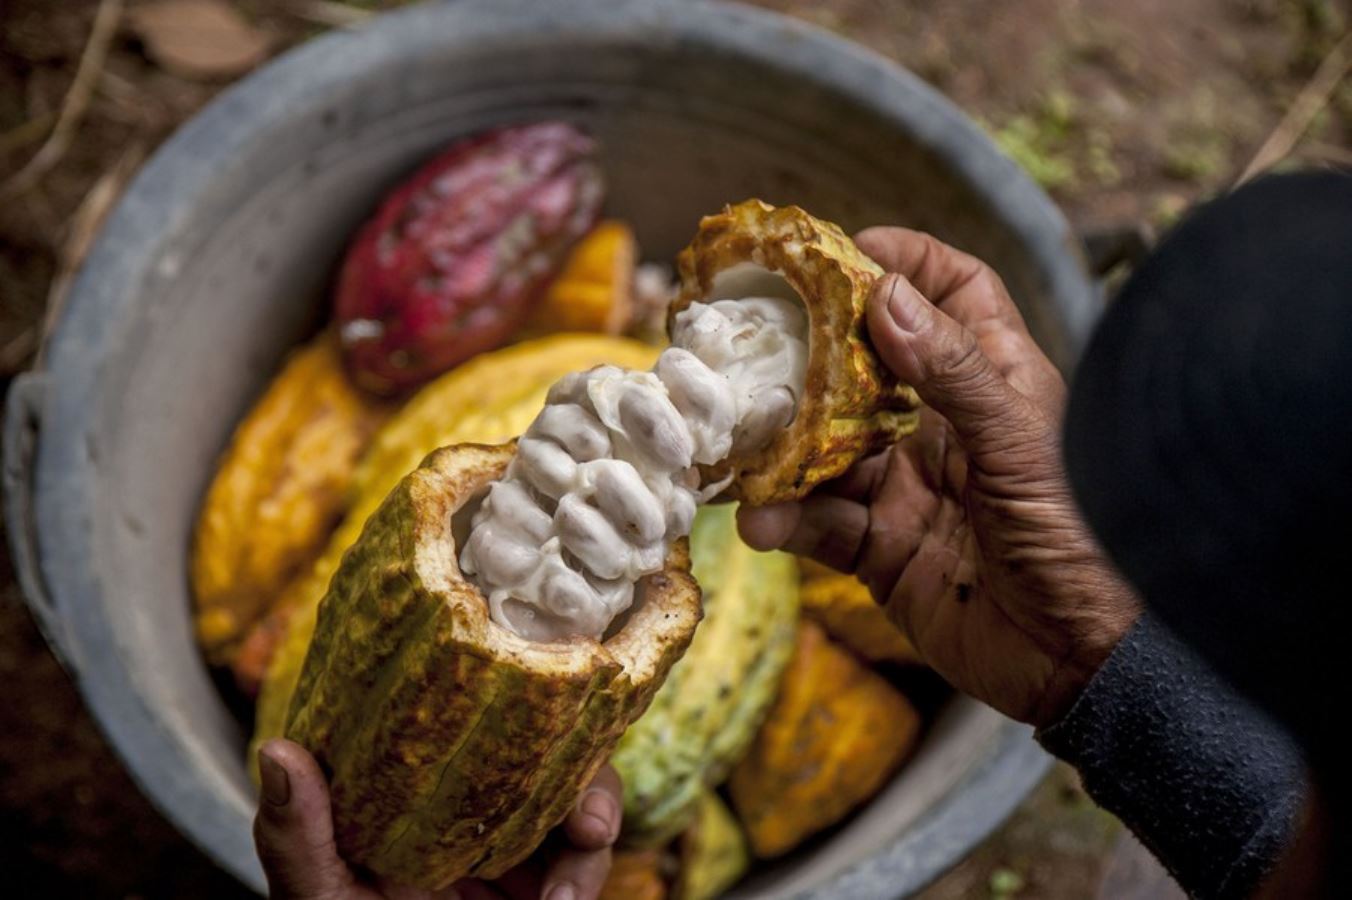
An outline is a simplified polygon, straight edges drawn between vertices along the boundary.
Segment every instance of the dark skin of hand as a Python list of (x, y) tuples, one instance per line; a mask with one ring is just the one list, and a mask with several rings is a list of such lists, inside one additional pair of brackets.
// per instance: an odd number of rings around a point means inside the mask
[(925, 234), (898, 228), (873, 228), (859, 234), (855, 242), (889, 273), (875, 284), (867, 310), (868, 334), (883, 363), (916, 389), (927, 405), (916, 433), (797, 502), (739, 511), (742, 538), (758, 549), (784, 548), (860, 577), (930, 665), (954, 686), (1016, 719), (1042, 727), (1058, 720), (1140, 613), (1133, 591), (1114, 573), (1077, 514), (1063, 474), (1058, 441), (1067, 389), (1059, 373), (1034, 342), (1002, 282), (987, 265)]
[[(890, 273), (876, 284), (868, 306), (869, 335), (881, 358), (903, 381), (915, 387), (927, 405), (916, 433), (799, 502), (739, 511), (743, 539), (762, 550), (782, 547), (859, 576), (932, 667), (958, 688), (1014, 718), (1041, 727), (1059, 721), (1140, 613), (1140, 603), (1096, 545), (1073, 505), (1063, 473), (1059, 443), (1066, 388), (1060, 375), (1034, 342), (999, 277), (980, 261), (921, 233), (897, 228), (873, 228), (856, 236), (856, 243)], [(1318, 795), (1312, 795), (1286, 856), (1255, 894), (1256, 898), (1335, 896), (1325, 879), (1331, 831)]]
[(621, 818), (621, 787), (619, 777), (609, 765), (601, 770), (560, 827), (554, 850), (541, 852), (494, 883), (468, 878), (436, 892), (382, 882), (352, 870), (339, 855), (335, 842), (327, 781), (313, 757), (302, 747), (287, 740), (273, 740), (260, 751), (261, 797), (254, 827), (255, 842), (273, 900), (529, 900), (595, 900), (610, 870), (611, 848), (619, 834)]

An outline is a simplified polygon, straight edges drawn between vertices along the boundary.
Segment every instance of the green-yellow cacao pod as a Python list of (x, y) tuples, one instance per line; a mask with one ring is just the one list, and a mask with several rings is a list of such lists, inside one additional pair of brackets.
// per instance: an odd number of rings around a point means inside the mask
[(717, 793), (707, 789), (698, 800), (696, 818), (679, 839), (680, 867), (674, 893), (675, 900), (713, 900), (721, 895), (744, 875), (750, 867), (750, 854), (746, 837), (736, 819)]
[(634, 846), (658, 846), (690, 824), (702, 791), (721, 782), (748, 746), (774, 698), (779, 679), (793, 652), (798, 611), (799, 574), (794, 557), (780, 552), (758, 553), (742, 542), (737, 534), (733, 504), (703, 507), (697, 514), (691, 536), (692, 570), (704, 593), (705, 619), (683, 659), (676, 665), (648, 711), (623, 737), (613, 761), (625, 784), (625, 842)]

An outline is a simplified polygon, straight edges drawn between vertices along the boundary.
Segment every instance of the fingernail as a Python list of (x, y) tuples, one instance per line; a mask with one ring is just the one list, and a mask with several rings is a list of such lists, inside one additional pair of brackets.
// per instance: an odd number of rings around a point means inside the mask
[(584, 796), (580, 806), (581, 812), (585, 815), (598, 821), (608, 838), (612, 840), (616, 837), (614, 833), (619, 811), (611, 795), (602, 790), (590, 790)]
[(557, 884), (550, 888), (544, 900), (576, 900), (577, 894), (576, 890), (572, 884), (565, 882)]
[(259, 751), (259, 765), (262, 797), (268, 804), (276, 806), (284, 806), (289, 802), (290, 796), (289, 776), (284, 766), (270, 754), (266, 747)]
[(927, 303), (901, 276), (893, 276), (890, 281), (887, 307), (889, 315), (902, 330), (913, 333), (918, 331), (925, 323), (928, 317)]

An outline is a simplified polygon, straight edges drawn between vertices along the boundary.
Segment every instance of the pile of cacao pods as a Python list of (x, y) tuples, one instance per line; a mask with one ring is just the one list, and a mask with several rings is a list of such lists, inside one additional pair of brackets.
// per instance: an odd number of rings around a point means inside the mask
[[(291, 355), (234, 433), (201, 506), (190, 563), (198, 642), (209, 665), (231, 671), (240, 696), (257, 703), (252, 755), (263, 741), (280, 735), (325, 590), (344, 553), (388, 492), (433, 449), (457, 442), (498, 443), (522, 433), (543, 405), (550, 384), (570, 372), (606, 363), (646, 370), (655, 359), (671, 280), (656, 265), (640, 265), (636, 238), (627, 223), (601, 220), (605, 189), (595, 141), (569, 124), (550, 122), (501, 128), (460, 140), (395, 187), (354, 237), (336, 277), (330, 325)], [(705, 616), (691, 645), (641, 719), (626, 733), (613, 760), (625, 783), (625, 832), (605, 896), (616, 898), (711, 898), (723, 892), (760, 860), (781, 856), (865, 804), (903, 764), (920, 736), (922, 717), (897, 684), (897, 673), (920, 663), (910, 645), (856, 580), (779, 553), (755, 553), (738, 539), (731, 504), (701, 509), (690, 539), (694, 574), (703, 589)]]

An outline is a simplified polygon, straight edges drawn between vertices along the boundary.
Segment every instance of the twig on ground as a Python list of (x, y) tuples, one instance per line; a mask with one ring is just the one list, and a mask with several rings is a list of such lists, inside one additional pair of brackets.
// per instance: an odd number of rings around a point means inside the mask
[(1352, 167), (1352, 149), (1334, 144), (1316, 141), (1309, 141), (1303, 148), (1303, 152), (1307, 153), (1316, 160), (1342, 166)]
[(1352, 31), (1349, 31), (1332, 49), (1290, 106), (1285, 115), (1262, 145), (1236, 181), (1236, 187), (1246, 182), (1288, 155), (1308, 129), (1317, 115), (1328, 103), (1333, 93), (1352, 67)]
[(100, 114), (123, 124), (144, 125), (147, 118), (145, 107), (156, 102), (147, 97), (147, 92), (137, 89), (134, 83), (108, 69), (99, 80), (96, 90), (96, 101)]
[(4, 154), (22, 147), (43, 137), (47, 132), (55, 118), (55, 113), (48, 112), (36, 116), (11, 129), (0, 136), (0, 154)]
[(291, 0), (287, 5), (288, 10), (296, 17), (313, 23), (329, 27), (354, 27), (367, 21), (373, 14), (370, 10), (350, 6), (331, 0)]
[(123, 0), (100, 0), (88, 40), (82, 53), (75, 77), (65, 96), (54, 126), (46, 141), (26, 164), (0, 187), (0, 198), (11, 196), (28, 190), (59, 162), (66, 152), (86, 111), (103, 67), (122, 12)]

